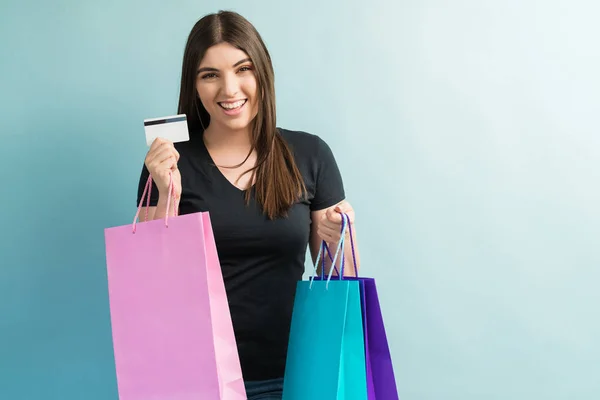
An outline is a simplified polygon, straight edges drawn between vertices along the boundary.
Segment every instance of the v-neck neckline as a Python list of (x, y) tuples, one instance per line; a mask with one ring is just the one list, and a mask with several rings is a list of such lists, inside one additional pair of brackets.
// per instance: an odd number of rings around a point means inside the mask
[(203, 151), (207, 161), (207, 165), (214, 171), (214, 174), (218, 175), (218, 179), (219, 179), (225, 183), (230, 187), (239, 193), (244, 193), (249, 190), (249, 191), (253, 192), (255, 187), (255, 182), (247, 189), (242, 189), (229, 180), (223, 173), (219, 168), (212, 157), (208, 149), (204, 140), (204, 133), (203, 131), (199, 138), (200, 142), (200, 145)]

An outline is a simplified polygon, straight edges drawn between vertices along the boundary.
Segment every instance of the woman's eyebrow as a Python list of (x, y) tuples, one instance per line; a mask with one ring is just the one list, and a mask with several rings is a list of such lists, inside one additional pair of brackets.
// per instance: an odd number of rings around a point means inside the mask
[[(206, 72), (210, 71), (211, 72), (218, 72), (219, 70), (213, 67), (203, 67), (198, 69), (197, 73)], [(245, 58), (237, 62), (232, 66), (235, 67), (246, 62), (248, 62), (252, 60), (249, 58)]]

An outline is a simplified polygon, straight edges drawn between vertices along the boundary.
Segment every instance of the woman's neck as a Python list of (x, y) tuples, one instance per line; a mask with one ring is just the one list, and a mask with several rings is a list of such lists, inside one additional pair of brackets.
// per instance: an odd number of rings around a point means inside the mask
[(204, 141), (207, 148), (218, 151), (225, 149), (232, 151), (241, 151), (248, 152), (251, 147), (251, 135), (249, 127), (242, 130), (234, 130), (220, 129), (220, 127), (211, 125), (204, 131)]

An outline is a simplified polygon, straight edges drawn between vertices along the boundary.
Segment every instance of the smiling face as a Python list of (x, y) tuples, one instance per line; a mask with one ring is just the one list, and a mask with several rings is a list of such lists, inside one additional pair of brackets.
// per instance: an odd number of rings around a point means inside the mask
[(258, 112), (257, 81), (254, 71), (254, 66), (246, 53), (228, 43), (220, 43), (209, 48), (205, 54), (199, 65), (196, 80), (196, 89), (202, 104), (210, 116), (210, 127), (231, 131), (236, 131), (249, 129)]

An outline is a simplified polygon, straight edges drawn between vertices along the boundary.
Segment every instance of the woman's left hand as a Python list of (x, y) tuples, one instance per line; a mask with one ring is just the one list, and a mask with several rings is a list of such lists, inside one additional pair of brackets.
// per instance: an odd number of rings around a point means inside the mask
[[(320, 223), (318, 225), (317, 233), (321, 239), (330, 244), (337, 244), (341, 238), (342, 220), (342, 214), (346, 214), (349, 218), (351, 224), (353, 224), (355, 216), (352, 206), (345, 199), (343, 201), (334, 206), (331, 207), (322, 215)], [(346, 235), (348, 235), (349, 230), (346, 228)]]

